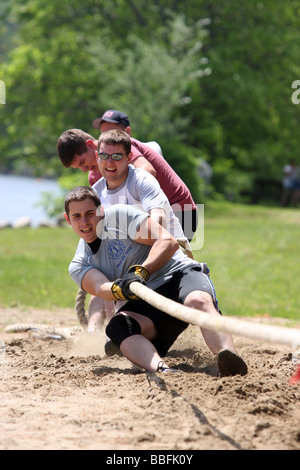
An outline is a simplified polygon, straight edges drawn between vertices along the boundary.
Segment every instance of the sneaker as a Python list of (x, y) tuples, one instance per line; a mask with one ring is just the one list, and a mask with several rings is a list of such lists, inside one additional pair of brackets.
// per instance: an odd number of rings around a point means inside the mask
[(105, 353), (107, 356), (111, 356), (115, 355), (122, 356), (122, 354), (119, 348), (115, 345), (113, 343), (110, 339), (107, 339), (104, 347), (105, 351)]
[(163, 363), (161, 360), (158, 364), (156, 372), (161, 372), (165, 373), (168, 372), (173, 372), (171, 373), (179, 372), (177, 370), (169, 367), (165, 367), (164, 368)]
[(248, 368), (246, 364), (242, 358), (235, 352), (228, 349), (224, 349), (219, 352), (218, 357), (218, 366), (221, 377), (224, 377), (237, 375), (241, 375), (243, 376), (247, 374)]

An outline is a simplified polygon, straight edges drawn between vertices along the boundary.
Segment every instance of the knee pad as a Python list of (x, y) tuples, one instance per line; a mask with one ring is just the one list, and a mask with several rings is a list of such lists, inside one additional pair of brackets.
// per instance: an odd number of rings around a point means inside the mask
[(113, 343), (119, 347), (124, 340), (129, 337), (134, 335), (141, 334), (141, 328), (139, 324), (135, 319), (124, 315), (120, 314), (113, 317), (108, 324), (106, 328), (106, 335), (110, 338)]

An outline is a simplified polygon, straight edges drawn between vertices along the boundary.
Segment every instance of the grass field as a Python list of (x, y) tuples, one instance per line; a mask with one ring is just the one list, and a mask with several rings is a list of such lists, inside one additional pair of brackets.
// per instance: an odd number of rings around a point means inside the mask
[(58, 307), (65, 308), (73, 307), (77, 288), (69, 276), (68, 271), (68, 266), (75, 252), (78, 240), (72, 230), (68, 228), (43, 228), (5, 229), (0, 231), (0, 306), (28, 306), (45, 309)]
[[(299, 320), (299, 289), (300, 267), (299, 259), (300, 247), (300, 211), (296, 209), (286, 209), (255, 206), (236, 205), (225, 203), (210, 203), (205, 206), (203, 249), (194, 252), (195, 258), (208, 263), (222, 311), (227, 315), (250, 316), (270, 316)], [(0, 230), (0, 306), (27, 306), (48, 309), (73, 307), (77, 288), (68, 276), (68, 266), (77, 246), (77, 238), (69, 228), (6, 229)]]
[(300, 319), (299, 303), (300, 297), (299, 289), (300, 267), (299, 261), (300, 245), (300, 210), (238, 205), (218, 204), (209, 206), (205, 210), (205, 236), (203, 250), (194, 253), (197, 261), (207, 261), (211, 270), (211, 277), (215, 286), (222, 311), (228, 315), (251, 316), (267, 316)]

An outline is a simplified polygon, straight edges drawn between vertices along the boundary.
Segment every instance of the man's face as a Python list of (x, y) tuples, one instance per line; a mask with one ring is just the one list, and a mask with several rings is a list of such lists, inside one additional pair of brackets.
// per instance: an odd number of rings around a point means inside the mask
[(74, 231), (80, 238), (84, 239), (87, 243), (91, 243), (97, 239), (97, 225), (98, 227), (98, 234), (101, 231), (98, 225), (103, 218), (104, 212), (103, 207), (97, 208), (93, 200), (87, 197), (84, 201), (74, 201), (70, 203), (69, 208), (69, 216), (65, 215), (66, 220), (72, 227)]
[(98, 171), (96, 146), (93, 142), (89, 141), (87, 143), (87, 151), (80, 155), (75, 155), (75, 157), (71, 165), (71, 168), (80, 169), (84, 172), (91, 171)]
[(115, 129), (119, 129), (123, 130), (129, 135), (131, 135), (131, 128), (128, 126), (124, 128), (124, 126), (120, 125), (121, 124), (107, 122), (103, 121), (100, 125), (100, 132), (102, 133)]
[(124, 182), (127, 177), (128, 173), (128, 165), (130, 162), (131, 157), (131, 153), (125, 154), (124, 146), (120, 144), (116, 145), (108, 145), (102, 142), (100, 146), (99, 152), (103, 152), (109, 154), (109, 155), (117, 153), (123, 154), (122, 159), (117, 161), (112, 159), (111, 156), (106, 160), (102, 160), (98, 156), (98, 166), (99, 170), (102, 175), (106, 180), (107, 185), (108, 189), (113, 189), (117, 188)]

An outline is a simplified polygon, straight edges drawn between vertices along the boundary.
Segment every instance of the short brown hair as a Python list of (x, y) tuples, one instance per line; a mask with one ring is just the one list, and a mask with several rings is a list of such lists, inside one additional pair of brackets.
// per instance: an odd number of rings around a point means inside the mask
[(65, 211), (68, 216), (69, 216), (69, 209), (70, 203), (75, 201), (77, 202), (82, 201), (88, 198), (89, 198), (94, 202), (96, 207), (98, 207), (102, 204), (99, 197), (95, 190), (90, 187), (86, 186), (77, 186), (68, 193), (65, 198)]
[(71, 129), (64, 132), (59, 138), (57, 144), (57, 152), (60, 159), (62, 163), (66, 168), (70, 167), (76, 155), (81, 155), (87, 151), (86, 140), (95, 140), (91, 135), (79, 129)]
[(125, 131), (118, 129), (112, 129), (101, 134), (98, 141), (98, 151), (99, 153), (101, 143), (103, 143), (109, 145), (123, 145), (126, 154), (129, 154), (131, 151), (131, 141), (130, 137)]

